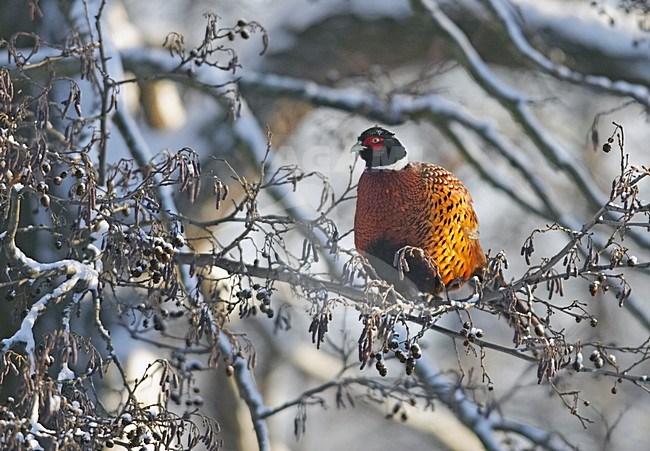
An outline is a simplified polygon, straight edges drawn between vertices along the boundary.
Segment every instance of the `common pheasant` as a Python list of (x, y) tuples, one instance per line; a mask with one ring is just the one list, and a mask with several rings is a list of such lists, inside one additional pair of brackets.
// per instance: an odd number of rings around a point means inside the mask
[[(432, 294), (438, 294), (446, 289), (456, 288), (473, 276), (481, 274), (486, 263), (486, 259), (479, 242), (478, 220), (472, 206), (472, 199), (467, 189), (452, 173), (437, 165), (428, 163), (409, 163), (405, 147), (395, 138), (393, 133), (380, 127), (373, 127), (363, 132), (351, 150), (358, 153), (367, 165), (360, 179), (357, 190), (358, 194), (354, 224), (356, 249), (369, 260), (379, 277), (393, 283), (397, 289), (410, 295), (420, 292)], [(400, 277), (397, 268), (400, 261), (406, 281)]]

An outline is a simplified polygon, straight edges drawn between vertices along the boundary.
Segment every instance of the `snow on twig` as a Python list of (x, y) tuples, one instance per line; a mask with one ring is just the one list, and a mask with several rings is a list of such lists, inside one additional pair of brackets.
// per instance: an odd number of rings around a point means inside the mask
[(435, 369), (431, 362), (421, 359), (416, 368), (416, 374), (422, 383), (435, 394), (437, 398), (456, 414), (457, 418), (479, 438), (487, 450), (498, 450), (502, 449), (500, 441), (494, 434), (497, 430), (514, 432), (528, 439), (534, 444), (549, 450), (561, 450), (565, 448), (554, 435), (546, 431), (514, 421), (503, 418), (499, 413), (492, 411), (489, 416), (481, 412), (478, 406), (469, 400), (461, 388), (445, 380)]
[[(7, 231), (1, 235), (3, 249), (13, 267), (25, 273), (32, 280), (48, 275), (56, 277), (66, 276), (66, 280), (62, 282), (50, 292), (44, 295), (31, 306), (21, 322), (20, 327), (11, 337), (3, 339), (0, 349), (1, 354), (20, 343), (24, 344), (30, 365), (30, 374), (34, 374), (36, 366), (34, 327), (38, 318), (46, 311), (51, 304), (56, 304), (64, 300), (69, 299), (68, 309), (80, 302), (89, 291), (97, 299), (98, 291), (99, 272), (88, 263), (84, 263), (74, 260), (61, 260), (51, 263), (41, 263), (25, 255), (15, 242), (15, 237), (19, 222), (20, 212), (20, 200), (23, 188), (22, 184), (16, 184), (11, 188), (9, 213), (7, 224)], [(55, 434), (39, 423), (39, 403), (38, 390), (32, 400), (31, 423), (32, 427), (26, 439), (34, 449), (42, 449), (39, 443), (34, 437)]]
[(611, 94), (631, 97), (646, 108), (650, 108), (650, 91), (647, 87), (623, 81), (612, 80), (604, 76), (585, 74), (572, 70), (566, 66), (556, 64), (532, 46), (526, 37), (513, 11), (513, 7), (507, 0), (484, 0), (504, 27), (511, 41), (521, 53), (543, 71), (561, 80), (581, 85), (585, 85)]
[(33, 280), (47, 275), (60, 276), (66, 275), (67, 279), (61, 283), (51, 292), (44, 295), (30, 307), (17, 332), (11, 337), (2, 340), (2, 348), (3, 352), (19, 343), (24, 343), (33, 370), (35, 362), (34, 350), (35, 344), (33, 329), (37, 319), (48, 307), (51, 302), (57, 303), (69, 296), (73, 304), (79, 302), (88, 291), (97, 296), (99, 273), (89, 264), (73, 260), (61, 260), (51, 263), (41, 263), (25, 255), (15, 242), (15, 236), (19, 221), (20, 209), (20, 198), (23, 185), (17, 184), (12, 187), (7, 231), (2, 238), (3, 248), (12, 265), (25, 273)]

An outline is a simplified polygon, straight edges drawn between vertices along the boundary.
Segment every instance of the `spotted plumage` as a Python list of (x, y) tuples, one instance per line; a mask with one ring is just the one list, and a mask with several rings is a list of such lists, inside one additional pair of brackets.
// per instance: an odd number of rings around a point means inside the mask
[[(481, 273), (486, 261), (479, 242), (478, 220), (472, 206), (472, 199), (466, 188), (452, 173), (434, 164), (422, 163), (409, 163), (405, 149), (392, 133), (380, 127), (374, 127), (363, 132), (353, 150), (358, 152), (367, 165), (359, 181), (355, 223), (355, 247), (369, 259), (379, 276), (395, 284), (400, 290), (412, 293), (416, 291), (435, 294), (447, 289), (456, 287), (473, 276)], [(406, 280), (401, 280), (398, 276), (395, 264), (403, 254), (407, 265)]]

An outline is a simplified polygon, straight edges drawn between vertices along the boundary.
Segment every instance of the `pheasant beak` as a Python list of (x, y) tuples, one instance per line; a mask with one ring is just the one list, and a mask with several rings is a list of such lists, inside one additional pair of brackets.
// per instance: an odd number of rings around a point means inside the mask
[(350, 152), (353, 153), (362, 151), (367, 148), (359, 141), (356, 144), (351, 147)]

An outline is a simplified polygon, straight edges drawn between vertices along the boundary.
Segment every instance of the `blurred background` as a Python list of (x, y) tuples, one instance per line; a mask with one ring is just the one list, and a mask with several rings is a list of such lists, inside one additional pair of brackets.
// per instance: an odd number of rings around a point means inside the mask
[[(110, 35), (122, 58), (126, 78), (138, 77), (138, 83), (124, 84), (120, 94), (153, 152), (190, 147), (199, 153), (204, 171), (228, 180), (230, 172), (219, 160), (224, 159), (242, 176), (255, 177), (267, 145), (267, 126), (272, 134), (271, 168), (297, 164), (305, 172), (319, 171), (335, 193), (343, 193), (364, 169), (348, 151), (363, 130), (378, 123), (396, 133), (414, 161), (434, 162), (454, 172), (470, 190), (481, 225), (481, 244), (493, 255), (503, 250), (509, 258), (508, 279), (523, 275), (527, 267), (519, 251), (532, 231), (556, 223), (578, 230), (608, 198), (612, 179), (619, 173), (620, 154), (602, 152), (602, 145), (614, 131), (613, 120), (625, 128), (625, 150), (634, 165), (649, 164), (650, 48), (647, 3), (627, 1), (485, 1), (427, 2), (352, 0), (308, 0), (176, 1), (114, 0), (106, 4)], [(582, 449), (637, 449), (650, 440), (648, 390), (625, 382), (613, 396), (611, 379), (564, 371), (553, 381), (558, 392), (580, 391), (579, 411), (594, 423), (583, 426), (548, 383), (537, 384), (535, 365), (489, 349), (484, 360), (465, 352), (464, 347), (447, 336), (429, 331), (421, 341), (429, 358), (442, 373), (463, 374), (472, 389), (473, 401), (486, 409), (497, 409), (505, 416), (561, 435), (566, 441)], [(394, 404), (374, 402), (372, 389), (351, 390), (354, 406), (337, 407), (334, 390), (321, 393), (323, 403), (306, 406), (306, 429), (298, 439), (294, 435), (299, 407), (289, 408), (268, 419), (273, 449), (302, 450), (483, 449), (481, 442), (441, 402), (429, 407), (404, 405), (392, 416)], [(230, 329), (248, 336), (258, 352), (255, 379), (267, 406), (275, 407), (337, 377), (347, 364), (356, 373), (355, 348), (360, 329), (354, 308), (337, 307), (327, 342), (317, 351), (307, 330), (312, 318), (308, 304), (284, 285), (277, 296), (290, 310), (291, 328), (278, 331), (264, 318), (233, 319)], [(238, 79), (240, 115), (232, 120), (232, 92), (222, 87), (216, 96), (171, 77), (154, 78), (152, 74), (166, 70), (163, 45), (170, 31), (182, 34), (188, 47), (199, 44), (204, 36), (207, 11), (216, 13), (221, 26), (234, 26), (238, 20), (255, 21), (264, 28), (269, 40), (265, 53), (262, 30), (232, 42), (240, 67), (227, 76), (213, 68), (197, 67), (195, 77), (208, 83)], [(634, 289), (635, 310), (620, 308), (611, 295), (589, 296), (588, 283), (571, 285), (565, 294), (566, 303), (576, 298), (594, 304), (590, 309), (599, 319), (598, 327), (559, 317), (569, 340), (638, 346), (648, 337), (648, 273), (641, 271), (627, 278)], [(223, 371), (201, 373), (205, 413), (215, 417), (221, 426), (226, 449), (248, 450), (257, 448), (248, 411)], [(265, 194), (260, 213), (318, 217), (323, 185), (319, 177), (303, 180), (294, 192), (289, 189)], [(67, 32), (53, 2), (40, 1), (44, 19), (31, 20), (21, 2), (11, 0), (0, 11), (2, 36), (31, 27), (55, 43)], [(161, 350), (133, 342), (117, 323), (112, 331), (135, 375)], [(340, 248), (353, 249), (353, 199), (340, 203), (330, 214), (342, 236)], [(512, 347), (512, 332), (504, 321), (477, 311), (473, 316), (493, 342)], [(207, 193), (195, 205), (184, 207), (183, 215), (199, 220), (214, 220), (230, 211), (216, 208)], [(549, 257), (567, 243), (565, 233), (546, 233), (536, 244), (536, 258)], [(241, 232), (241, 224), (231, 223), (211, 229), (220, 242), (227, 242)], [(118, 136), (109, 143), (110, 162), (130, 156)], [(312, 271), (341, 271), (347, 257), (312, 266)], [(650, 251), (647, 237), (631, 244), (646, 261)], [(456, 315), (447, 315), (439, 324), (457, 330), (460, 324)], [(526, 443), (503, 437), (503, 448), (521, 449)], [(530, 181), (537, 182), (549, 200), (546, 204)], [(389, 367), (389, 377), (400, 377), (400, 367)], [(344, 349), (352, 350), (351, 361), (343, 361)], [(480, 378), (483, 363), (491, 381)], [(373, 367), (362, 373), (379, 378)], [(646, 375), (648, 363), (634, 370)], [(233, 184), (231, 197), (242, 196)], [(302, 239), (288, 245), (300, 248)]]

